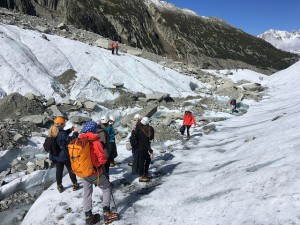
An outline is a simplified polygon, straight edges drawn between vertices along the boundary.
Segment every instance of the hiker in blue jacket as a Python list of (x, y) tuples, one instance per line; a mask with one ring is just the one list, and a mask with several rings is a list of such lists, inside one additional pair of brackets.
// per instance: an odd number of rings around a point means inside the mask
[(110, 116), (109, 119), (109, 124), (106, 129), (109, 137), (109, 141), (108, 145), (109, 147), (110, 153), (109, 157), (110, 167), (114, 167), (115, 166), (115, 162), (114, 159), (118, 156), (117, 149), (115, 141), (115, 136), (116, 134), (113, 126), (115, 122), (115, 118), (112, 116)]
[[(49, 159), (52, 161), (56, 164), (56, 177), (57, 187), (59, 192), (63, 192), (64, 188), (62, 184), (62, 181), (64, 166), (67, 168), (70, 178), (73, 184), (73, 189), (74, 191), (79, 189), (79, 185), (77, 181), (76, 177), (71, 168), (71, 166), (68, 151), (68, 145), (74, 138), (78, 137), (78, 129), (77, 127), (73, 127), (70, 129), (64, 130), (66, 123), (65, 119), (62, 117), (56, 117), (54, 120), (54, 125), (51, 126), (48, 136), (51, 137), (55, 137), (56, 142), (60, 149), (58, 155), (54, 155), (50, 153)], [(73, 130), (73, 132), (72, 136), (68, 136), (72, 133)]]

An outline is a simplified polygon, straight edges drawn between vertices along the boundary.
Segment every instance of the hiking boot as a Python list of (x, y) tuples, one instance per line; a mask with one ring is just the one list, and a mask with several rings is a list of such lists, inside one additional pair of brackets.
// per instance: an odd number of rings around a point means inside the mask
[(186, 140), (189, 140), (190, 138), (190, 136), (187, 136)]
[(74, 183), (72, 187), (73, 187), (73, 191), (75, 191), (79, 189), (79, 184), (78, 183)]
[(64, 189), (63, 185), (59, 184), (61, 185), (57, 185), (57, 188), (60, 193), (61, 193), (65, 190)]
[(117, 213), (112, 213), (109, 208), (110, 207), (104, 207), (103, 210), (103, 215), (104, 213), (103, 217), (104, 223), (105, 225), (108, 224), (109, 224), (114, 221), (119, 220), (119, 214)]
[(147, 179), (152, 179), (154, 177), (148, 173), (147, 173), (143, 175), (145, 176), (143, 177), (149, 178)]
[(148, 182), (151, 180), (145, 176), (140, 176), (139, 178), (139, 182)]
[(101, 219), (100, 214), (96, 214), (88, 213), (88, 216), (86, 213), (86, 217), (85, 221), (86, 225), (92, 225), (98, 223), (100, 220)]

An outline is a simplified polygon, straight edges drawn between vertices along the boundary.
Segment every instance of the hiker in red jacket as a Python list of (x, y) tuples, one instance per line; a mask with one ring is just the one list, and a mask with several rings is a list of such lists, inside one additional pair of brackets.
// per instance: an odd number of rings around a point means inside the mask
[(100, 136), (96, 132), (98, 127), (97, 123), (93, 121), (88, 121), (84, 126), (79, 137), (80, 138), (86, 138), (92, 142), (90, 149), (91, 160), (95, 169), (97, 167), (97, 171), (91, 175), (82, 179), (83, 189), (84, 189), (83, 198), (83, 206), (86, 218), (86, 225), (95, 224), (100, 221), (100, 216), (98, 213), (94, 214), (92, 212), (92, 201), (93, 185), (100, 188), (102, 190), (103, 196), (102, 205), (103, 203), (103, 216), (105, 224), (111, 223), (112, 221), (120, 219), (118, 213), (112, 213), (110, 209), (111, 191), (111, 186), (105, 173), (103, 170), (103, 165), (106, 163), (107, 159), (104, 152), (102, 144), (100, 141)]
[(189, 130), (192, 124), (194, 124), (194, 128), (196, 126), (196, 122), (194, 117), (191, 111), (187, 110), (186, 110), (184, 114), (183, 120), (183, 124), (186, 128), (187, 132), (187, 138), (185, 139), (189, 140), (190, 139), (190, 135)]
[(112, 54), (114, 54), (115, 45), (113, 41), (112, 41), (110, 45), (111, 51), (112, 49)]

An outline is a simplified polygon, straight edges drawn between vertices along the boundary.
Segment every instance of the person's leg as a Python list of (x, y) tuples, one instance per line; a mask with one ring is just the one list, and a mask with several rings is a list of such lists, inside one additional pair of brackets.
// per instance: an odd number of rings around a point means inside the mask
[(60, 162), (56, 162), (56, 181), (58, 186), (62, 185), (62, 179), (63, 175), (64, 163)]
[(105, 175), (106, 173), (108, 180), (109, 178), (109, 171), (110, 163), (109, 158), (105, 164), (104, 163)]
[(102, 190), (103, 194), (103, 216), (104, 222), (111, 222), (119, 219), (119, 215), (116, 213), (112, 213), (110, 209), (110, 201), (112, 193), (111, 186), (106, 176), (102, 174), (101, 173), (100, 178), (98, 185), (101, 190)]
[(146, 158), (145, 165), (144, 174), (147, 175), (148, 175), (149, 168), (150, 164), (151, 161), (150, 156)]
[(92, 199), (93, 187), (93, 183), (86, 181), (88, 180), (82, 179), (83, 189), (84, 193), (83, 194), (83, 208), (85, 213), (91, 212), (92, 210)]
[(70, 178), (73, 184), (77, 184), (77, 180), (76, 176), (72, 170), (71, 165), (69, 162), (65, 162), (65, 164), (64, 164), (66, 167), (68, 171), (69, 175)]
[(187, 137), (189, 140), (190, 136), (190, 132), (189, 132), (191, 125), (187, 125), (186, 127), (187, 131)]
[(83, 189), (84, 189), (83, 198), (83, 207), (85, 214), (86, 219), (85, 217), (86, 224), (95, 224), (100, 221), (100, 215), (99, 213), (93, 214), (92, 211), (92, 200), (93, 186), (93, 182), (88, 176), (86, 179), (88, 180), (82, 179)]

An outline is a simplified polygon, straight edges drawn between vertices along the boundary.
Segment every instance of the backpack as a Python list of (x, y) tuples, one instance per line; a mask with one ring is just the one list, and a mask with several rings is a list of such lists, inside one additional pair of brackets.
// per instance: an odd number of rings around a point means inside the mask
[(70, 158), (71, 166), (72, 169), (75, 175), (82, 178), (87, 177), (93, 174), (96, 170), (91, 160), (90, 150), (90, 146), (92, 142), (93, 141), (90, 141), (86, 138), (74, 138), (68, 145), (68, 150)]
[(50, 153), (55, 156), (59, 155), (59, 154), (61, 150), (56, 141), (56, 138), (54, 137), (47, 137), (44, 142), (43, 146), (46, 152)]
[(182, 125), (179, 130), (181, 131), (179, 132), (183, 135), (185, 131), (185, 127), (186, 129), (185, 125)]

